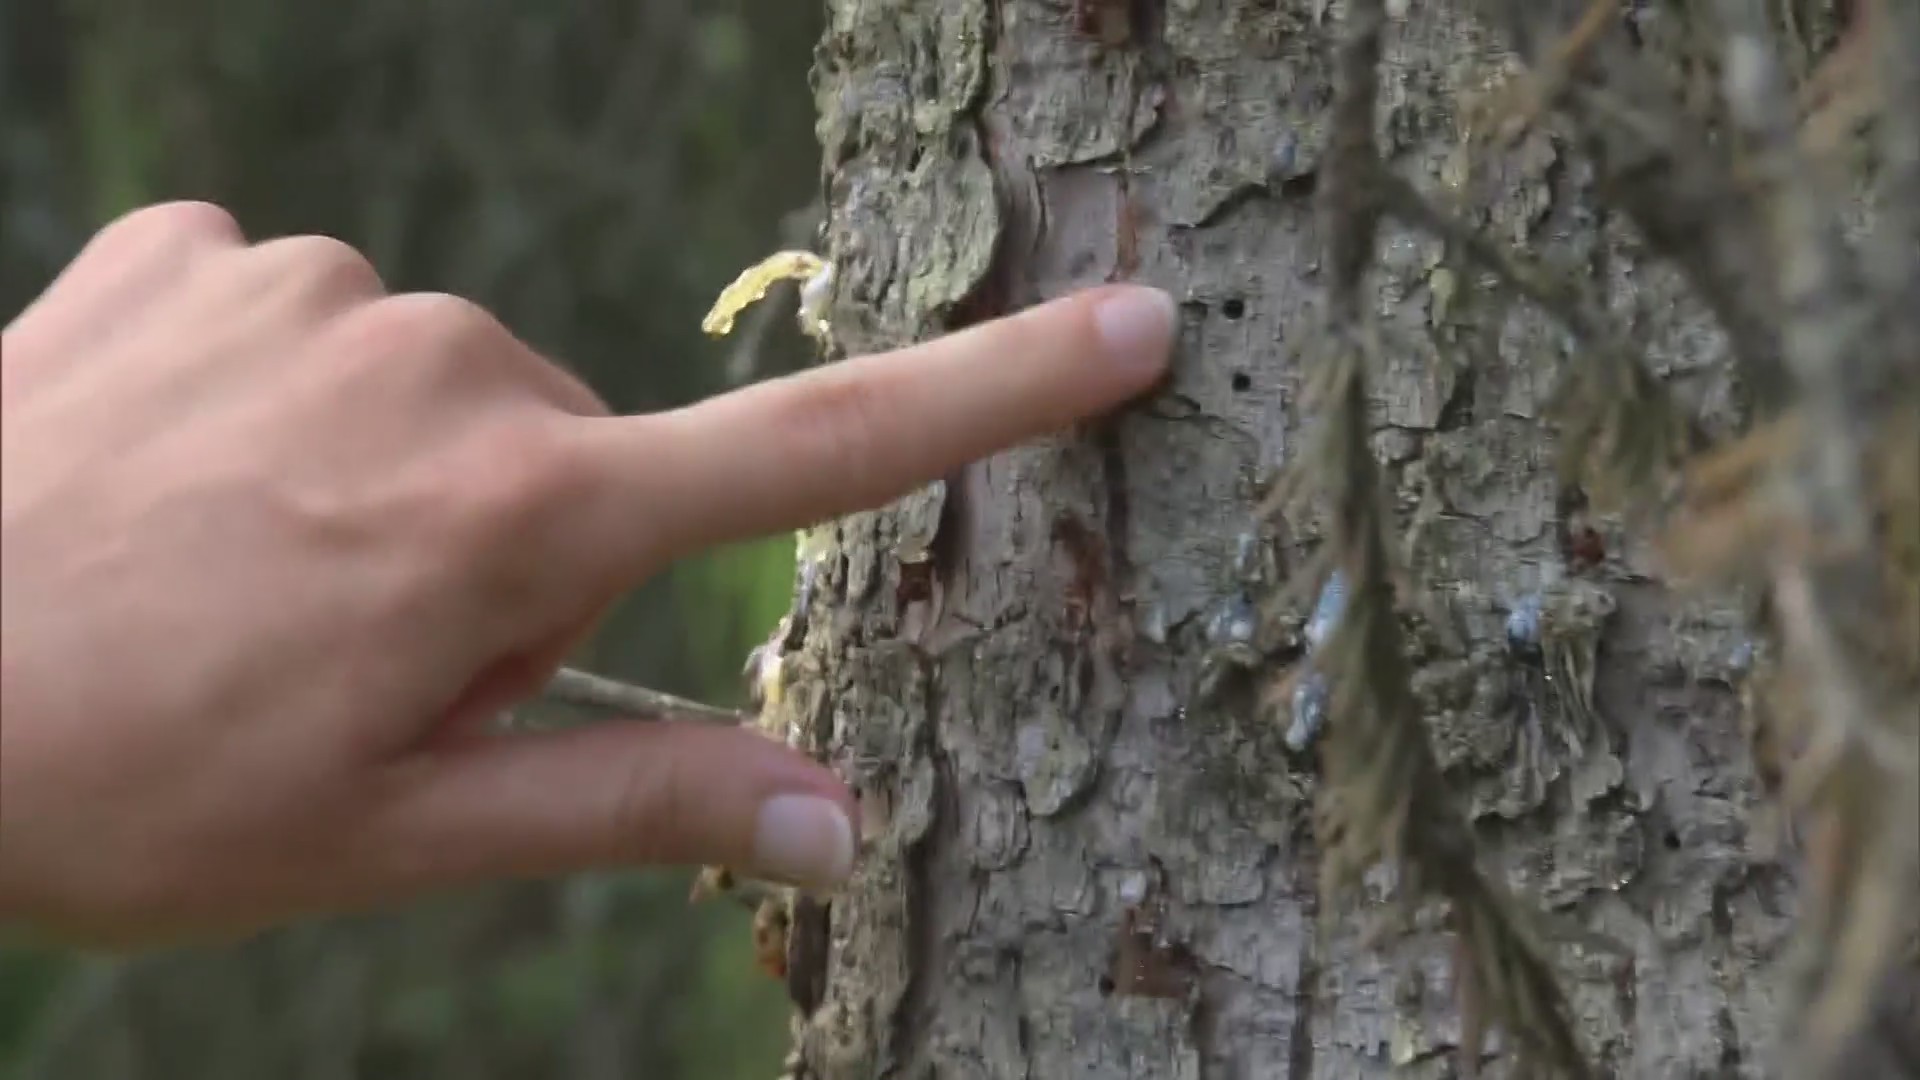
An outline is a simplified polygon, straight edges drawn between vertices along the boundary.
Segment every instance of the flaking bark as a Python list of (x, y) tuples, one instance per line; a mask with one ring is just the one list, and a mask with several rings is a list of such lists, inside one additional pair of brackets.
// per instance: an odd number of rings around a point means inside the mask
[[(1441, 909), (1383, 922), (1405, 885), (1391, 859), (1367, 875), (1360, 903), (1322, 912), (1313, 804), (1324, 780), (1314, 748), (1288, 749), (1289, 694), (1313, 665), (1301, 630), (1329, 565), (1329, 521), (1310, 508), (1264, 517), (1265, 489), (1308, 457), (1308, 373), (1330, 321), (1327, 225), (1312, 195), (1326, 181), (1341, 5), (1309, 1), (833, 0), (816, 70), (835, 336), (851, 352), (890, 347), (1103, 281), (1147, 281), (1183, 300), (1179, 356), (1167, 385), (1111, 419), (996, 456), (884, 510), (832, 524), (784, 704), (806, 744), (856, 784), (869, 818), (861, 869), (825, 914), (824, 994), (797, 1023), (796, 1075), (808, 1077), (1201, 1078), (1520, 1075), (1515, 1035), (1493, 1026)], [(1612, 476), (1649, 484), (1680, 454), (1778, 407), (1783, 358), (1760, 324), (1774, 286), (1753, 280), (1757, 204), (1733, 199), (1676, 234), (1673, 207), (1634, 187), (1656, 166), (1690, 198), (1724, 179), (1677, 160), (1624, 104), (1570, 77), (1587, 52), (1621, 49), (1620, 33), (1569, 47), (1525, 118), (1489, 146), (1482, 121), (1517, 85), (1511, 46), (1547, 41), (1541, 26), (1575, 27), (1585, 3), (1512, 7), (1515, 25), (1471, 22), (1461, 4), (1390, 5), (1377, 86), (1380, 221), (1359, 303), (1377, 341), (1360, 418), (1393, 532), (1406, 683), (1447, 791), (1444, 806), (1471, 825), (1480, 868), (1541, 919), (1570, 1034), (1600, 1076), (1771, 1077), (1780, 1055), (1781, 957), (1800, 901), (1788, 855), (1771, 853), (1739, 705), (1755, 649), (1748, 599), (1674, 592), (1643, 537), (1625, 530), (1557, 467), (1571, 437)], [(1609, 415), (1560, 427), (1569, 379)], [(1548, 120), (1556, 106), (1593, 121), (1578, 138)], [(1641, 42), (1633, 64), (1675, 75), (1660, 49)], [(1628, 207), (1625, 221), (1597, 198), (1603, 185)]]

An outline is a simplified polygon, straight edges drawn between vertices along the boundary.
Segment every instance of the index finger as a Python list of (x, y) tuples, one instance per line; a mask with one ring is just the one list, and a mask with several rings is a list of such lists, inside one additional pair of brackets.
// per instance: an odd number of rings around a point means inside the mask
[(1139, 285), (1096, 288), (905, 349), (846, 360), (742, 389), (674, 412), (600, 421), (591, 456), (610, 483), (603, 489), (631, 494), (600, 500), (628, 536), (643, 532), (659, 557), (715, 542), (796, 528), (856, 510), (878, 506), (965, 463), (1111, 408), (1147, 389), (1164, 374), (1170, 355), (1176, 310), (1170, 295)]

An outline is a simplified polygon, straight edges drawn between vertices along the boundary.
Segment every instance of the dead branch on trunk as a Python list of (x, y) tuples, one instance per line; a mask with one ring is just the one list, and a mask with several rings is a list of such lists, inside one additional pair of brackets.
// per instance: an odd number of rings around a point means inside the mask
[(678, 720), (730, 725), (744, 724), (748, 718), (739, 713), (586, 672), (564, 667), (555, 671), (537, 695), (541, 700), (575, 709), (585, 710), (599, 716), (611, 714), (634, 720)]

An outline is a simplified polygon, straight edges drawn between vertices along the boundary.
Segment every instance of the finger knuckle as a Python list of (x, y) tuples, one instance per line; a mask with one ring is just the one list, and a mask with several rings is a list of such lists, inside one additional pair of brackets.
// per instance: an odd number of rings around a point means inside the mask
[(261, 252), (284, 260), (297, 276), (316, 284), (324, 294), (361, 294), (378, 291), (381, 287), (380, 278), (370, 261), (350, 244), (335, 238), (321, 235), (302, 235), (273, 241), (261, 247)]
[(105, 263), (120, 263), (150, 259), (185, 249), (224, 244), (237, 246), (242, 240), (239, 227), (230, 213), (213, 203), (183, 201), (153, 204), (129, 211), (100, 228), (75, 262), (95, 260)]
[(150, 233), (162, 235), (199, 236), (223, 239), (237, 237), (240, 232), (237, 222), (229, 211), (211, 202), (187, 200), (158, 203), (135, 209), (121, 216), (103, 230), (103, 234)]
[(606, 416), (611, 410), (579, 377), (528, 349), (500, 320), (475, 302), (446, 293), (411, 293), (377, 299), (359, 315), (356, 345), (383, 358), (401, 354), (427, 380), (444, 386), (456, 382), (468, 391), (492, 393), (508, 397), (543, 401), (575, 415)]
[(478, 305), (459, 297), (442, 293), (411, 293), (383, 298), (365, 311), (363, 331), (386, 351), (425, 353), (430, 356), (453, 358), (476, 348), (503, 332), (496, 320)]
[(119, 218), (119, 225), (170, 233), (189, 233), (207, 236), (238, 236), (241, 227), (227, 208), (200, 200), (175, 200), (175, 202), (161, 202), (130, 211)]

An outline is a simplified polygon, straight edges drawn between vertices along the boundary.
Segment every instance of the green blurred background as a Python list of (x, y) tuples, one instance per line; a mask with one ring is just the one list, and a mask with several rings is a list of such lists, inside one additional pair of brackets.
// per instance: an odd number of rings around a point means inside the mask
[[(211, 198), (229, 207), (252, 237), (323, 231), (360, 245), (394, 289), (450, 290), (482, 301), (523, 337), (581, 374), (620, 412), (668, 407), (803, 363), (788, 295), (726, 343), (702, 337), (698, 318), (733, 273), (774, 248), (805, 241), (819, 168), (807, 74), (821, 13), (812, 3), (647, 0), (1, 0), (0, 317), (11, 318), (101, 224), (134, 205), (175, 197)], [(752, 965), (746, 914), (725, 904), (689, 909), (685, 874), (622, 874), (494, 890), (372, 916), (295, 927), (237, 945), (113, 959), (14, 946), (0, 952), (0, 1076), (12, 1080), (458, 1080), (770, 1079), (785, 1045), (783, 992)], [(739, 662), (784, 609), (791, 585), (790, 537), (688, 560), (621, 605), (579, 661), (593, 669), (713, 701), (740, 701)]]

